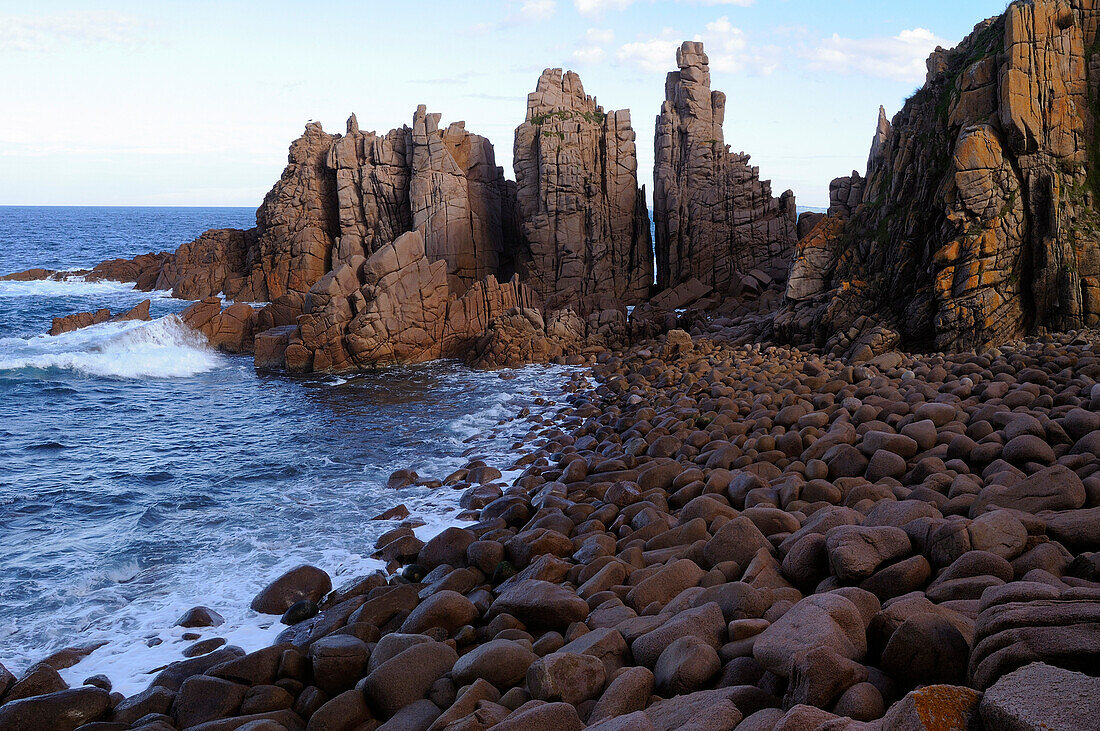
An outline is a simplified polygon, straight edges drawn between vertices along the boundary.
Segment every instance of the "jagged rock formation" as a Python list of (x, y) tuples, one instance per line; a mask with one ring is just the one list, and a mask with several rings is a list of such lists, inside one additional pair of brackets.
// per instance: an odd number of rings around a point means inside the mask
[(255, 248), (256, 229), (245, 231), (237, 229), (213, 229), (203, 233), (198, 239), (180, 246), (174, 254), (166, 259), (160, 269), (156, 281), (156, 289), (169, 289), (175, 297), (186, 299), (202, 299), (222, 292), (237, 293), (243, 283), (243, 273), (247, 271), (249, 254)]
[(801, 243), (793, 265), (786, 306), (776, 319), (776, 332), (792, 341), (812, 341), (839, 354), (851, 354), (872, 330), (896, 332), (878, 342), (900, 342), (912, 349), (959, 350), (986, 346), (1047, 328), (1064, 330), (1094, 325), (1100, 320), (1100, 218), (1095, 207), (1100, 164), (1093, 108), (1100, 79), (1097, 28), (1100, 12), (1093, 0), (1014, 2), (1003, 15), (983, 22), (955, 50), (938, 50), (929, 59), (927, 81), (888, 126), (880, 117), (859, 206), (837, 207), (827, 231), (820, 226)]
[(759, 169), (749, 165), (749, 155), (731, 153), (724, 142), (722, 129), (725, 113), (725, 94), (710, 89), (709, 61), (700, 42), (685, 42), (677, 52), (678, 71), (669, 73), (665, 90), (666, 98), (657, 121), (655, 141), (654, 202), (658, 288), (663, 289), (696, 278), (724, 293), (739, 280), (737, 274), (760, 268), (772, 276), (784, 276), (796, 242), (796, 208), (793, 193), (787, 191), (777, 199), (772, 196), (770, 182), (759, 180)]
[(406, 231), (423, 228), (427, 257), (447, 261), (447, 277), (460, 290), (491, 274), (496, 275), (511, 258), (516, 236), (509, 198), (515, 195), (496, 163), (493, 148), (486, 138), (467, 132), (460, 121), (440, 130), (440, 114), (428, 114), (422, 105), (414, 115), (413, 126), (391, 131), (385, 136), (360, 132), (354, 115), (349, 119), (347, 135), (335, 141), (326, 164), (335, 173), (338, 203), (339, 232), (332, 262), (345, 262), (356, 256), (368, 256)]
[(647, 298), (653, 278), (652, 247), (644, 190), (638, 189), (635, 138), (628, 110), (604, 112), (593, 97), (586, 95), (577, 74), (549, 68), (542, 73), (535, 91), (528, 96), (526, 119), (516, 130), (514, 152), (518, 210), (526, 245), (520, 269), (524, 280), (550, 308), (567, 302), (586, 310), (599, 298), (635, 305)]
[(135, 320), (141, 320), (148, 321), (151, 301), (147, 299), (125, 312), (112, 316), (110, 308), (104, 308), (91, 312), (81, 312), (61, 317), (53, 318), (49, 334), (54, 336), (93, 325), (108, 322), (117, 322)]
[(293, 324), (306, 308), (306, 299), (311, 287), (339, 266), (369, 256), (407, 231), (422, 229), (428, 258), (447, 262), (445, 276), (458, 294), (482, 278), (508, 269), (517, 236), (514, 214), (514, 191), (495, 162), (492, 146), (485, 138), (467, 132), (461, 122), (439, 129), (439, 114), (429, 114), (422, 105), (415, 113), (412, 124), (382, 135), (361, 132), (354, 114), (348, 121), (346, 136), (325, 134), (319, 123), (308, 123), (304, 134), (291, 145), (287, 167), (258, 210), (256, 227), (247, 231), (227, 229), (209, 231), (165, 258), (155, 285), (184, 298), (199, 299), (224, 293), (231, 300), (272, 303), (272, 320), (279, 325)]
[(262, 345), (256, 346), (258, 366), (296, 371), (346, 371), (397, 363), (415, 363), (446, 357), (462, 357), (495, 317), (516, 308), (534, 307), (533, 294), (516, 279), (500, 285), (491, 274), (456, 297), (450, 289), (446, 260), (428, 261), (423, 233), (419, 230), (400, 235), (395, 241), (378, 249), (368, 258), (357, 256), (331, 270), (310, 289), (305, 300), (305, 313), (298, 318), (298, 327), (279, 327), (273, 332), (261, 332)]
[[(144, 288), (171, 289), (176, 297), (199, 300), (182, 318), (223, 350), (242, 353), (256, 348), (257, 365), (301, 371), (338, 371), (447, 357), (468, 357), (483, 365), (493, 365), (495, 352), (510, 365), (523, 359), (566, 358), (566, 347), (604, 336), (616, 342), (626, 328), (625, 302), (642, 302), (652, 281), (652, 252), (643, 192), (637, 188), (634, 137), (627, 112), (604, 113), (583, 91), (575, 74), (544, 73), (516, 139), (528, 141), (520, 175), (525, 194), (520, 206), (516, 184), (506, 181), (487, 139), (466, 131), (461, 121), (441, 130), (438, 116), (419, 106), (411, 124), (383, 135), (362, 132), (353, 114), (344, 135), (329, 135), (315, 122), (291, 145), (287, 167), (258, 210), (256, 228), (211, 230), (174, 252), (112, 261), (80, 275), (140, 282)], [(503, 323), (480, 351), (471, 350), (495, 319), (511, 311), (531, 314), (544, 344), (527, 350)], [(11, 277), (43, 278), (62, 274), (38, 269)], [(518, 257), (530, 287), (514, 276)], [(239, 303), (223, 310), (221, 296)], [(561, 329), (575, 317), (581, 325)], [(268, 303), (258, 310), (245, 303)]]

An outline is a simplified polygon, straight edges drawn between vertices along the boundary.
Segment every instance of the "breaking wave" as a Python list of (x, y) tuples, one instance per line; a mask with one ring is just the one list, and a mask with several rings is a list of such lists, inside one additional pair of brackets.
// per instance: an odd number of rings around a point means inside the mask
[(226, 360), (208, 346), (201, 336), (184, 326), (174, 314), (149, 322), (103, 323), (56, 336), (42, 335), (26, 338), (0, 338), (0, 372), (27, 370), (69, 370), (89, 376), (128, 379), (187, 377), (217, 369)]

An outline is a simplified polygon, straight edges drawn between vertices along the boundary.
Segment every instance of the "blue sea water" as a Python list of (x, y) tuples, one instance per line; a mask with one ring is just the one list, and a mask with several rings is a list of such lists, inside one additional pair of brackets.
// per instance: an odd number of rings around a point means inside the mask
[[(536, 399), (559, 396), (568, 370), (542, 367), (521, 368), (510, 380), (448, 362), (389, 369), (347, 378), (258, 375), (249, 359), (214, 352), (172, 316), (189, 303), (152, 293), (152, 321), (104, 324), (54, 337), (45, 334), (54, 316), (106, 307), (118, 312), (150, 296), (121, 283), (0, 282), (0, 662), (17, 674), (52, 651), (80, 644), (108, 642), (63, 675), (75, 685), (94, 673), (106, 673), (123, 693), (141, 691), (149, 681), (147, 671), (181, 657), (183, 630), (171, 626), (188, 607), (205, 604), (225, 616), (226, 624), (200, 633), (254, 649), (272, 640), (280, 625), (247, 609), (253, 595), (280, 572), (304, 562), (329, 570), (336, 584), (379, 565), (370, 557), (375, 537), (395, 524), (368, 519), (401, 501), (426, 521), (425, 535), (451, 518), (459, 495), (449, 488), (388, 490), (383, 483), (392, 470), (412, 466), (422, 475), (442, 477), (475, 454), (504, 469), (514, 458), (513, 443), (536, 426), (512, 417), (527, 405), (537, 417), (553, 410)], [(101, 260), (175, 248), (210, 227), (251, 227), (252, 208), (92, 208), (0, 207), (0, 274), (38, 266), (60, 269), (90, 267)]]

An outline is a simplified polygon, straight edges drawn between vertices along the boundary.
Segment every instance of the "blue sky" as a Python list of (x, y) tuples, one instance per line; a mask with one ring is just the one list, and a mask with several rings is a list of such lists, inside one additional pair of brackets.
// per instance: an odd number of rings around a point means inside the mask
[(417, 103), (493, 140), (499, 163), (510, 178), (514, 127), (523, 119), (526, 97), (544, 67), (572, 68), (606, 109), (629, 108), (638, 137), (640, 181), (651, 189), (653, 123), (663, 97), (664, 76), (674, 65), (674, 50), (681, 40), (702, 39), (711, 59), (713, 86), (728, 94), (725, 139), (734, 151), (747, 151), (777, 192), (792, 187), (801, 205), (826, 206), (828, 180), (864, 166), (880, 103), (891, 116), (924, 80), (924, 57), (938, 44), (953, 46), (981, 20), (1004, 10), (1006, 0), (927, 0), (922, 3), (845, 0), (514, 0), (457, 3), (432, 0), (332, 2), (55, 2), (35, 4), (0, 0), (0, 204), (145, 205), (257, 205), (281, 171), (289, 144), (309, 119), (321, 121), (327, 131), (342, 132), (348, 113), (356, 112), (361, 128), (383, 131), (409, 123)]

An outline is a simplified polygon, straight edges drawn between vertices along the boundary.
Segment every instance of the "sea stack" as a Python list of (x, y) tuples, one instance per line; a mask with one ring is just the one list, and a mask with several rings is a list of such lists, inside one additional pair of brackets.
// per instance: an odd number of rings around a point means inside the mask
[(742, 275), (758, 268), (774, 278), (784, 276), (797, 239), (796, 207), (793, 192), (787, 191), (778, 198), (772, 196), (770, 181), (763, 181), (745, 153), (731, 153), (722, 136), (727, 96), (711, 89), (709, 61), (701, 42), (684, 42), (676, 54), (678, 70), (669, 73), (665, 85), (665, 100), (655, 126), (654, 217), (656, 228), (657, 288), (669, 288), (695, 278), (723, 293), (736, 288)]
[(635, 138), (628, 110), (604, 111), (594, 97), (586, 95), (579, 77), (574, 72), (547, 68), (540, 77), (535, 91), (528, 95), (526, 119), (516, 130), (514, 153), (518, 209), (527, 250), (519, 268), (524, 279), (550, 308), (569, 303), (584, 311), (591, 310), (596, 302), (638, 304), (647, 299), (653, 278), (652, 247), (644, 190), (638, 189)]

